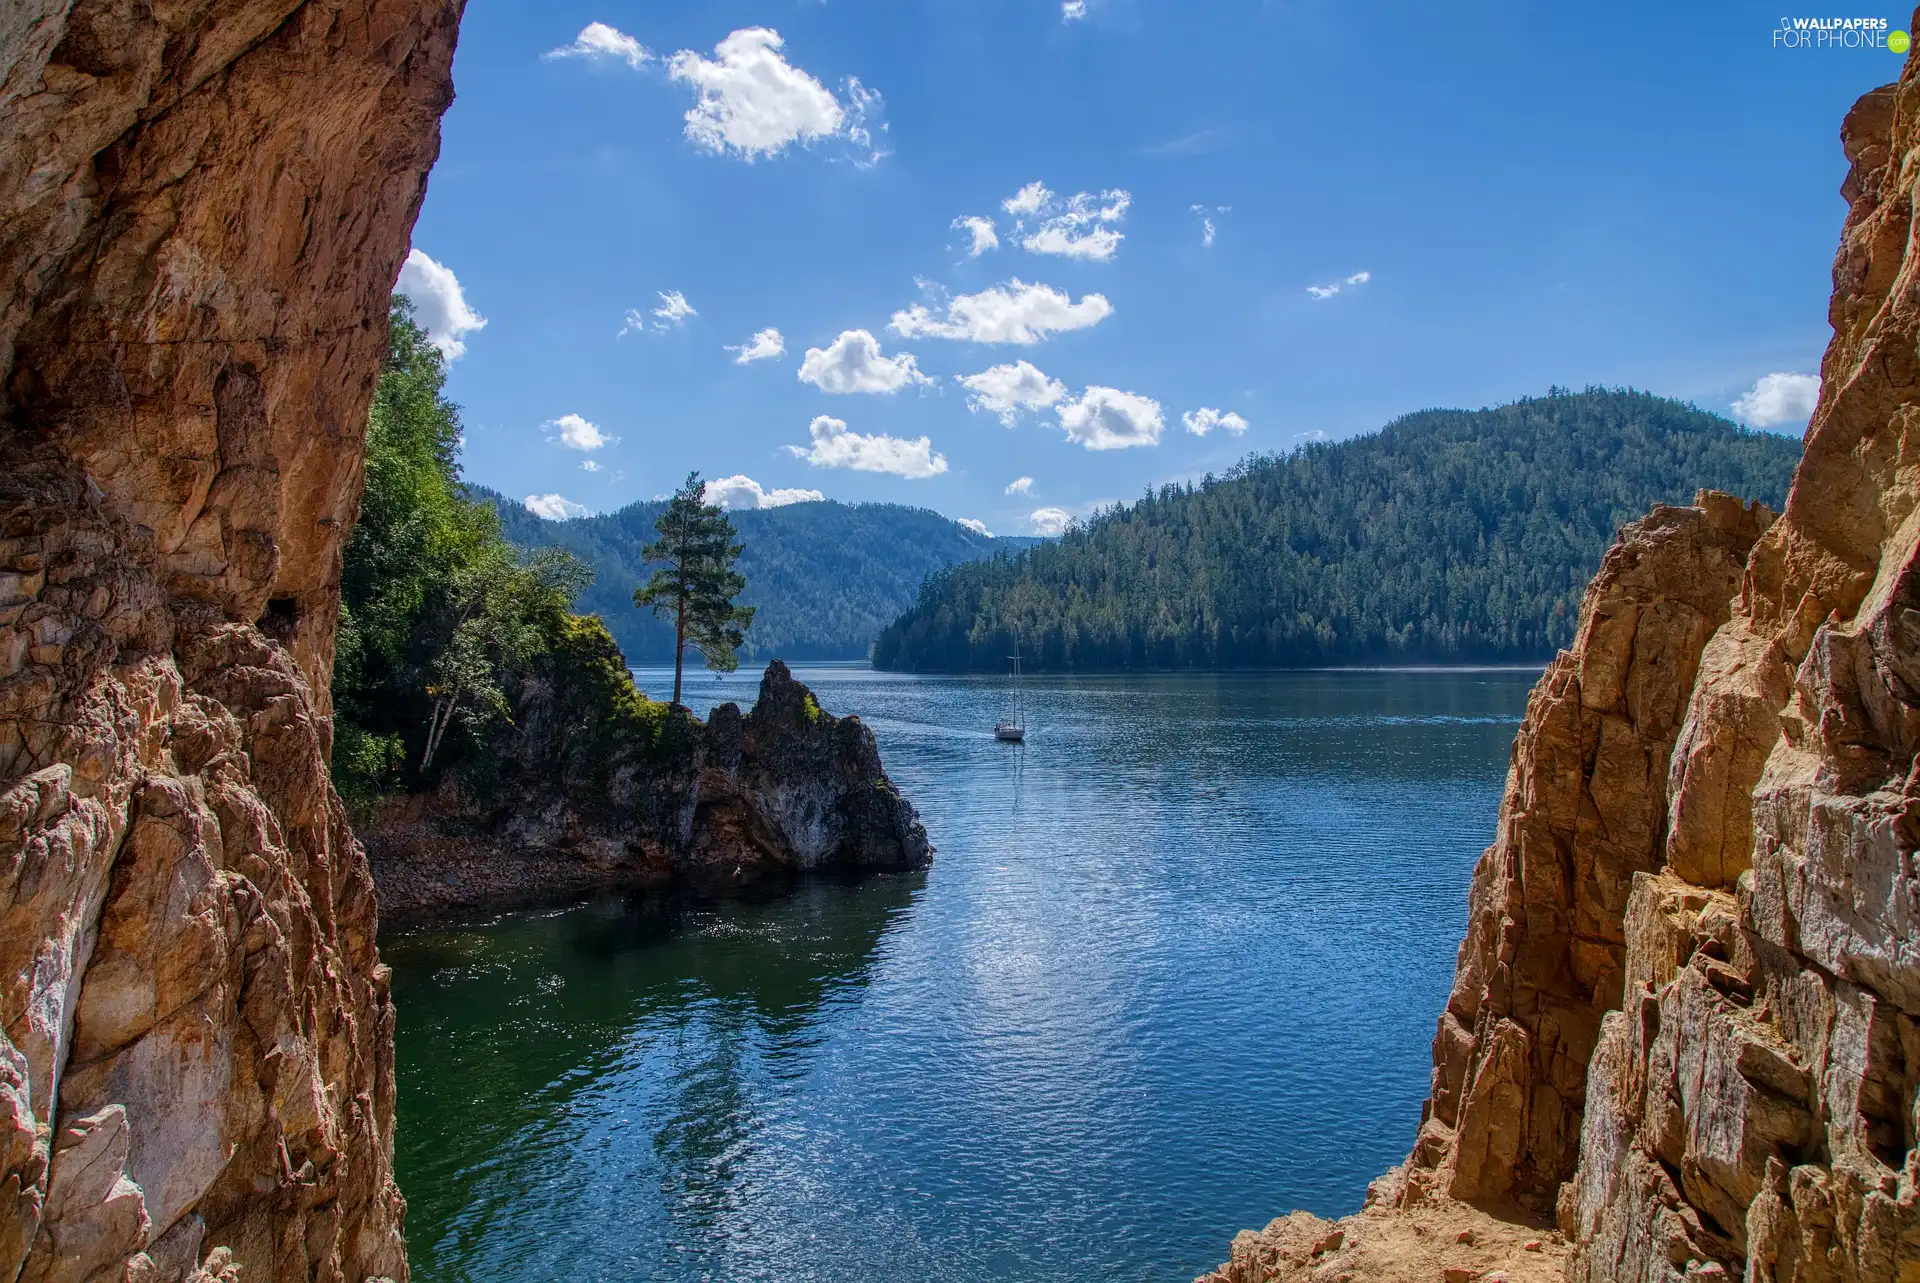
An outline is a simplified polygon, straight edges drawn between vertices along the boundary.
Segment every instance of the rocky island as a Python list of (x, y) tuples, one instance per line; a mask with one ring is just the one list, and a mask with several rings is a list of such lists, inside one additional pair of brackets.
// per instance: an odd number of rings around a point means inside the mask
[[(503, 780), (482, 799), (453, 788), (387, 802), (359, 830), (371, 857), (384, 922), (420, 918), (461, 910), (541, 902), (597, 889), (731, 886), (769, 876), (822, 871), (914, 869), (932, 855), (924, 827), (884, 773), (872, 733), (856, 716), (834, 717), (777, 659), (768, 665), (751, 712), (723, 703), (702, 724), (678, 710), (661, 726), (629, 725), (605, 712), (636, 698), (617, 649), (601, 629), (584, 629), (583, 641), (604, 662), (547, 665), (572, 681), (529, 681), (520, 693)], [(618, 703), (594, 687), (601, 681), (625, 687)]]

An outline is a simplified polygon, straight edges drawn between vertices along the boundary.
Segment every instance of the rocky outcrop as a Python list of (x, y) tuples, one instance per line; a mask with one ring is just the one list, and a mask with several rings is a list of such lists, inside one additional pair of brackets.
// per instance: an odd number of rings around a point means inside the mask
[(392, 1184), (392, 1012), (376, 950), (372, 880), (326, 777), (327, 707), (340, 543), (356, 512), (361, 437), (385, 339), (385, 307), (435, 155), (459, 11), (458, 0), (195, 0), (162, 6), (122, 0), (22, 0), (0, 8), (0, 843), (0, 1280), (404, 1278), (400, 1199)]
[(1660, 869), (1667, 809), (1667, 773), (1707, 641), (1726, 620), (1750, 550), (1775, 514), (1705, 492), (1691, 509), (1662, 508), (1622, 531), (1586, 594), (1574, 645), (1552, 663), (1533, 692), (1516, 744), (1496, 841), (1476, 868), (1455, 983), (1435, 1039), (1432, 1089), (1408, 1178), (1414, 1192), (1549, 1210), (1577, 1161), (1588, 1065), (1604, 1014), (1619, 1006), (1627, 964), (1626, 913), (1636, 877)]
[(885, 775), (871, 731), (855, 716), (835, 717), (777, 659), (768, 665), (751, 712), (724, 703), (702, 724), (680, 710), (668, 718), (661, 704), (639, 709), (624, 665), (603, 629), (589, 619), (575, 648), (612, 656), (558, 652), (514, 692), (514, 716), (497, 755), (505, 774), (484, 789), (450, 783), (434, 793), (388, 803), (362, 828), (386, 922), (559, 899), (606, 887), (736, 886), (768, 876), (818, 871), (903, 870), (924, 867), (932, 852), (918, 816)]
[[(1802, 464), (1780, 519), (1707, 495), (1692, 513), (1661, 511), (1624, 533), (1587, 594), (1577, 643), (1542, 676), (1518, 739), (1498, 836), (1475, 872), (1456, 982), (1435, 1038), (1432, 1095), (1404, 1181), (1358, 1218), (1553, 1214), (1569, 1245), (1567, 1277), (1577, 1283), (1654, 1283), (1743, 1278), (1749, 1283), (1915, 1283), (1920, 1280), (1920, 598), (1920, 257), (1912, 236), (1920, 159), (1920, 62), (1910, 59), (1900, 83), (1864, 96), (1843, 125), (1849, 209), (1834, 270), (1831, 340)], [(1236, 1247), (1234, 1282), (1282, 1277)], [(1431, 1271), (1389, 1267), (1367, 1277), (1432, 1278)], [(1517, 1278), (1513, 1257), (1489, 1269)]]

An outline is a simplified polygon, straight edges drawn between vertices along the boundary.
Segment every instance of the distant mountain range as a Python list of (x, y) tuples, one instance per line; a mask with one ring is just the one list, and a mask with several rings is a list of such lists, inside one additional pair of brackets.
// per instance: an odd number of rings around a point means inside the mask
[[(742, 658), (800, 660), (865, 659), (879, 630), (911, 605), (927, 576), (955, 564), (1015, 554), (1041, 541), (1030, 537), (986, 537), (931, 510), (888, 504), (846, 504), (825, 500), (730, 513), (745, 549), (738, 566), (748, 583), (741, 601), (758, 608)], [(533, 516), (521, 503), (481, 487), (468, 487), (473, 496), (496, 504), (505, 535), (520, 547), (563, 546), (587, 562), (595, 577), (575, 608), (600, 615), (633, 665), (672, 662), (673, 629), (632, 605), (631, 592), (652, 572), (643, 566), (642, 547), (656, 538), (654, 524), (666, 505), (662, 502), (637, 503), (605, 515), (556, 522)]]
[(1571, 640), (1581, 593), (1618, 528), (1660, 502), (1687, 504), (1702, 486), (1781, 506), (1801, 451), (1799, 440), (1747, 430), (1689, 405), (1630, 390), (1588, 389), (1476, 411), (1434, 410), (1407, 415), (1371, 435), (1245, 460), (1223, 477), (1164, 489), (1019, 557), (956, 565), (934, 574), (914, 606), (880, 634), (873, 650), (876, 667), (909, 671), (998, 670), (1017, 644), (1030, 670), (1095, 671), (1319, 665), (1332, 662), (1543, 661)]

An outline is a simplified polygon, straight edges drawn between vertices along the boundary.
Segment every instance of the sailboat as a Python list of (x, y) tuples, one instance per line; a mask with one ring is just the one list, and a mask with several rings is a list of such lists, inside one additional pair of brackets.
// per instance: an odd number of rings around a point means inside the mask
[(1020, 659), (1017, 654), (1010, 657), (1012, 666), (1012, 692), (1013, 714), (1011, 720), (998, 722), (994, 729), (995, 739), (1006, 742), (1019, 743), (1024, 742), (1024, 728), (1020, 681), (1021, 672)]

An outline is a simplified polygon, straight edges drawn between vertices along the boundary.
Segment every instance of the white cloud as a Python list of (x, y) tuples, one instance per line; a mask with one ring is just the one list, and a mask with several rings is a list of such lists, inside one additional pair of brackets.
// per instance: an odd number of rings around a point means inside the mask
[(1306, 287), (1306, 292), (1316, 300), (1323, 300), (1339, 294), (1343, 288), (1363, 285), (1371, 280), (1371, 271), (1362, 270), (1349, 276), (1342, 282), (1323, 286), (1313, 285)]
[(601, 465), (593, 459), (586, 459), (581, 464), (581, 469), (589, 473), (598, 473), (601, 469)]
[(1054, 198), (1054, 194), (1041, 182), (1037, 180), (1024, 186), (1012, 197), (1002, 202), (1003, 209), (1017, 219), (1037, 213)]
[(1087, 16), (1088, 8), (1088, 0), (1063, 0), (1062, 7), (1062, 22), (1070, 22), (1083, 19)]
[(857, 168), (870, 169), (888, 154), (883, 144), (874, 139), (875, 132), (885, 134), (889, 127), (884, 118), (884, 101), (879, 91), (866, 89), (856, 77), (848, 77), (843, 87), (848, 99), (845, 122), (840, 134), (853, 148), (852, 161)]
[(754, 509), (778, 507), (798, 503), (823, 501), (825, 497), (821, 491), (809, 489), (785, 489), (765, 490), (753, 479), (741, 473), (724, 478), (706, 481), (703, 494), (706, 501), (730, 509)]
[(823, 415), (812, 419), (809, 430), (812, 443), (810, 447), (786, 446), (787, 452), (817, 467), (847, 468), (858, 471), (887, 473), (911, 479), (921, 479), (947, 472), (948, 464), (944, 456), (932, 451), (929, 438), (905, 439), (878, 434), (867, 436), (849, 431), (844, 421)]
[(966, 229), (971, 235), (970, 257), (977, 257), (988, 251), (998, 247), (999, 241), (995, 225), (992, 219), (975, 215), (956, 218), (951, 227)]
[(799, 381), (813, 385), (830, 394), (849, 394), (854, 393), (889, 394), (912, 384), (930, 384), (934, 381), (919, 373), (915, 356), (904, 352), (892, 358), (883, 356), (877, 339), (865, 329), (842, 332), (827, 349), (808, 348), (798, 372)]
[(426, 331), (432, 343), (448, 361), (456, 360), (465, 354), (464, 335), (483, 328), (488, 322), (468, 305), (461, 286), (453, 272), (415, 247), (410, 252), (400, 272), (395, 289), (412, 300), (416, 320)]
[(624, 60), (631, 68), (637, 69), (654, 56), (637, 40), (606, 24), (595, 21), (583, 28), (572, 44), (551, 50), (543, 56), (548, 60), (572, 57), (612, 57)]
[(697, 315), (697, 311), (688, 302), (680, 291), (663, 291), (657, 293), (662, 302), (662, 306), (653, 310), (652, 315), (660, 320), (661, 328), (684, 325), (686, 318)]
[(726, 345), (725, 350), (738, 353), (735, 359), (736, 364), (746, 364), (761, 360), (779, 357), (785, 354), (784, 339), (778, 328), (769, 327), (755, 333), (744, 345)]
[(1128, 191), (1112, 188), (1096, 195), (1084, 191), (1062, 200), (1040, 183), (1034, 181), (1003, 203), (1003, 208), (1020, 220), (1033, 216), (1045, 216), (1028, 232), (1023, 221), (1016, 222), (1015, 233), (1026, 232), (1020, 244), (1030, 252), (1098, 261), (1111, 260), (1124, 236), (1110, 226), (1123, 220), (1132, 200)]
[(1182, 415), (1182, 421), (1187, 431), (1195, 435), (1204, 436), (1216, 427), (1236, 435), (1244, 433), (1250, 424), (1238, 413), (1230, 411), (1223, 412), (1212, 408), (1202, 407)]
[[(628, 309), (624, 316), (624, 323), (616, 337), (623, 337), (629, 333), (664, 332), (684, 325), (686, 318), (699, 315), (682, 293), (677, 291), (656, 291), (662, 305), (652, 310), (650, 314), (644, 314), (638, 309)], [(648, 315), (655, 319), (649, 322)]]
[(1009, 495), (1018, 494), (1026, 494), (1030, 492), (1034, 484), (1034, 479), (1029, 476), (1021, 476), (1008, 484), (1005, 488), (1004, 493)]
[(971, 518), (957, 518), (955, 523), (985, 537), (990, 538), (994, 536), (983, 521)]
[(1217, 236), (1217, 230), (1212, 215), (1218, 213), (1222, 214), (1231, 212), (1232, 206), (1223, 205), (1210, 207), (1204, 204), (1196, 204), (1190, 205), (1190, 210), (1199, 217), (1202, 225), (1202, 240), (1203, 248), (1211, 248)]
[(1098, 385), (1088, 387), (1080, 398), (1059, 404), (1056, 411), (1069, 440), (1091, 450), (1105, 450), (1157, 444), (1164, 426), (1162, 406), (1150, 398)]
[(1072, 522), (1072, 515), (1064, 509), (1053, 507), (1042, 507), (1031, 512), (1028, 519), (1034, 531), (1041, 536), (1056, 536), (1064, 533)]
[(1737, 419), (1752, 426), (1764, 428), (1792, 424), (1805, 424), (1816, 406), (1821, 383), (1817, 376), (1785, 372), (1774, 372), (1761, 377), (1748, 392), (1732, 403), (1731, 409)]
[(968, 405), (972, 412), (988, 411), (997, 414), (1005, 426), (1011, 427), (1016, 423), (1021, 409), (1041, 409), (1058, 402), (1066, 396), (1067, 388), (1060, 381), (1051, 379), (1029, 362), (1021, 360), (1010, 364), (997, 365), (974, 375), (956, 377), (956, 381), (969, 390)]
[(593, 451), (616, 440), (603, 432), (601, 428), (579, 415), (568, 413), (542, 425), (550, 429), (557, 429), (559, 442), (569, 448), (582, 451)]
[(1018, 278), (975, 294), (959, 296), (948, 301), (945, 320), (938, 318), (922, 303), (892, 314), (889, 328), (904, 337), (925, 336), (988, 343), (1035, 344), (1055, 332), (1075, 330), (1096, 325), (1114, 311), (1106, 296), (1090, 292), (1076, 303), (1066, 293), (1044, 285), (1022, 283)]
[(534, 515), (549, 520), (562, 521), (591, 515), (591, 510), (583, 505), (570, 500), (558, 493), (542, 495), (527, 495), (523, 501), (525, 508)]
[(877, 120), (883, 106), (880, 95), (851, 78), (844, 85), (845, 105), (817, 79), (786, 61), (780, 52), (785, 44), (777, 32), (764, 27), (734, 30), (716, 46), (712, 60), (690, 50), (675, 53), (668, 61), (670, 77), (694, 87), (698, 100), (686, 114), (685, 135), (698, 147), (717, 154), (736, 154), (749, 160), (775, 156), (796, 142), (806, 145), (837, 136), (869, 155), (864, 163), (876, 162), (883, 153), (874, 143), (873, 132), (887, 127)]
[(1326, 442), (1329, 438), (1329, 434), (1323, 429), (1315, 428), (1295, 433), (1293, 439), (1297, 441), (1318, 442)]

